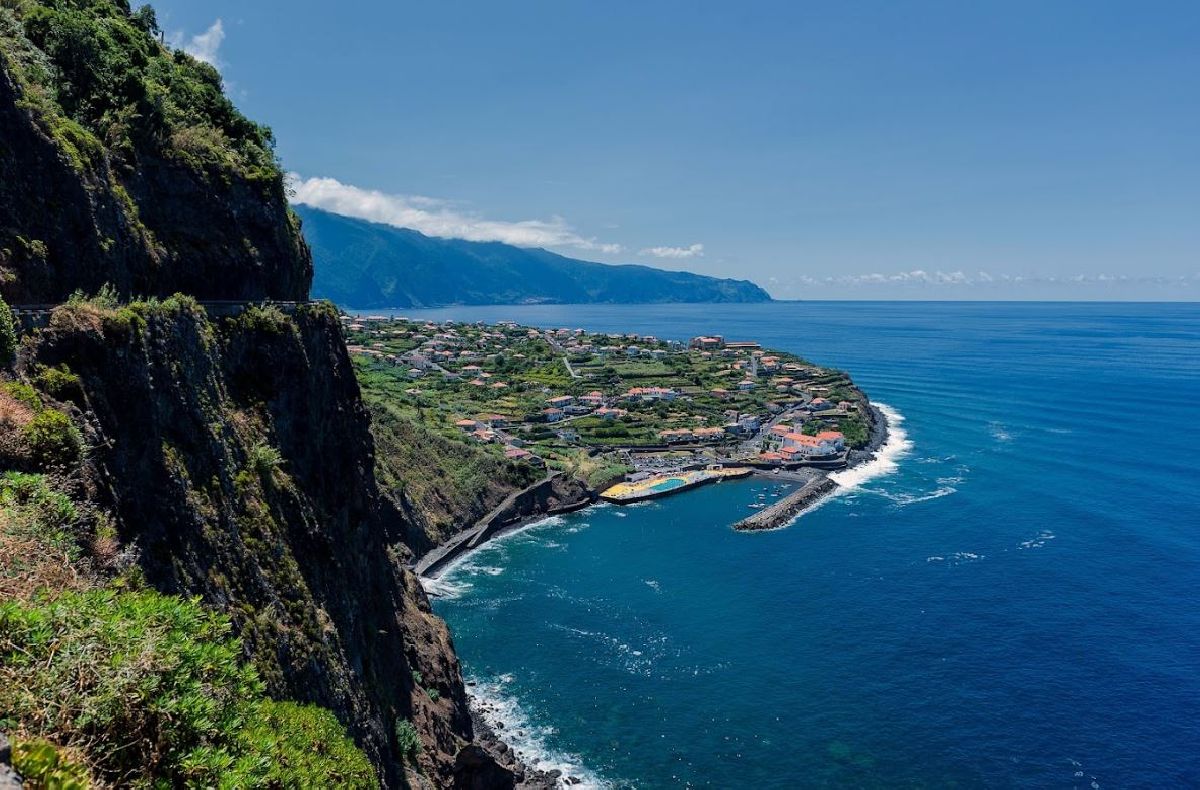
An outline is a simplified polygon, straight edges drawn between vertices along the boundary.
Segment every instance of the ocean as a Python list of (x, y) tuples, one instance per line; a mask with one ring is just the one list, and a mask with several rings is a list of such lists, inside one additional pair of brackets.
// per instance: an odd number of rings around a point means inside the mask
[(839, 303), (751, 305), (457, 308), (404, 314), (636, 332), (681, 340), (704, 332), (754, 340), (845, 370), (891, 415), (898, 430), (882, 461), (846, 475), (844, 492), (785, 529), (759, 534), (734, 533), (729, 526), (773, 488), (760, 480), (727, 482), (635, 507), (602, 506), (535, 524), (469, 555), (441, 580), (434, 608), (450, 625), (472, 694), (526, 759), (577, 777), (587, 786), (659, 788), (948, 787), (1200, 787), (1200, 425), (1200, 304), (960, 303)]

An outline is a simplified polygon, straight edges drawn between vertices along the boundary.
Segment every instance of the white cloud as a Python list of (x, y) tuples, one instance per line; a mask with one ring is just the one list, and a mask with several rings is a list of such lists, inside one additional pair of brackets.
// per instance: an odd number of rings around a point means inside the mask
[(593, 238), (582, 236), (560, 217), (544, 220), (503, 221), (486, 219), (460, 210), (447, 201), (421, 196), (398, 195), (363, 189), (342, 183), (332, 178), (304, 178), (292, 172), (289, 176), (289, 183), (294, 192), (293, 202), (347, 216), (419, 231), (430, 236), (478, 241), (496, 241), (522, 247), (569, 247), (612, 254), (619, 253), (623, 248), (618, 244), (600, 242)]
[(952, 287), (995, 287), (1005, 285), (1102, 285), (1118, 283), (1131, 283), (1173, 285), (1185, 285), (1200, 279), (1200, 275), (1186, 276), (1154, 276), (1134, 277), (1101, 273), (1072, 275), (991, 273), (983, 270), (970, 275), (962, 271), (950, 271), (915, 269), (891, 273), (840, 274), (817, 277), (802, 275), (793, 278), (787, 283), (788, 287), (799, 285), (812, 287), (833, 286), (871, 287), (875, 286)]
[(170, 35), (169, 42), (174, 48), (181, 49), (196, 59), (216, 67), (220, 66), (219, 51), (225, 37), (223, 21), (219, 18), (204, 32), (193, 36), (185, 41), (185, 35), (181, 32), (177, 32)]
[(704, 245), (700, 243), (696, 243), (685, 247), (679, 247), (661, 246), (642, 249), (639, 254), (646, 255), (650, 255), (659, 258), (683, 259), (703, 256)]

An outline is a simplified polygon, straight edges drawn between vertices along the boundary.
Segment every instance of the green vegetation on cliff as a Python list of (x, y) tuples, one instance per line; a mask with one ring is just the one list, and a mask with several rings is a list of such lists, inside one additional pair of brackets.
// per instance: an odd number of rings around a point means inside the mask
[(97, 778), (124, 785), (167, 782), (176, 786), (285, 787), (311, 781), (325, 786), (370, 787), (376, 783), (373, 769), (329, 711), (266, 699), (255, 671), (242, 663), (240, 644), (229, 636), (230, 621), (189, 600), (148, 591), (128, 592), (99, 589), (0, 602), (0, 709), (23, 731), (46, 737), (81, 754)]
[(10, 303), (59, 302), (78, 287), (92, 292), (109, 283), (122, 298), (183, 292), (205, 299), (304, 299), (311, 279), (311, 262), (295, 216), (288, 210), (283, 177), (270, 130), (245, 118), (224, 94), (217, 69), (163, 43), (152, 8), (131, 11), (125, 0), (0, 0), (0, 259), (0, 291)]
[[(235, 776), (234, 786), (374, 786), (396, 786), (403, 771), (421, 771), (449, 785), (456, 745), (469, 737), (463, 690), (444, 625), (430, 614), (416, 582), (400, 563), (409, 526), (380, 496), (371, 475), (368, 425), (331, 306), (254, 307), (214, 320), (189, 296), (124, 303), (104, 292), (95, 298), (76, 296), (53, 311), (47, 327), (28, 336), (14, 367), (0, 373), (0, 601), (0, 729), (10, 729), (21, 744), (45, 741), (104, 781), (208, 785)], [(428, 741), (407, 765), (396, 734), (407, 721)], [(371, 640), (360, 639), (353, 628), (371, 622)], [(415, 670), (426, 679), (420, 688), (411, 679)], [(401, 471), (425, 480), (417, 466)], [(352, 665), (376, 667), (364, 677)]]
[(151, 148), (199, 168), (214, 167), (254, 181), (279, 182), (281, 178), (270, 130), (245, 118), (224, 95), (220, 75), (213, 66), (161, 44), (155, 12), (147, 5), (133, 13), (123, 0), (1, 0), (0, 5), (0, 49), (24, 93), (24, 101), (81, 169), (94, 164), (91, 159), (104, 149), (132, 161), (140, 148)]

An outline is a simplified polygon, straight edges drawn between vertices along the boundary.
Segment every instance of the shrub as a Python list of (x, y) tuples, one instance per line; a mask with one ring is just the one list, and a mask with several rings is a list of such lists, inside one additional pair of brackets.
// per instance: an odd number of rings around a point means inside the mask
[(295, 323), (278, 306), (270, 304), (263, 305), (250, 305), (241, 313), (237, 320), (244, 329), (275, 335), (280, 335), (296, 331)]
[(0, 366), (6, 366), (11, 363), (15, 355), (18, 341), (14, 315), (5, 301), (0, 297)]
[(249, 454), (250, 465), (264, 481), (269, 481), (274, 471), (282, 465), (283, 459), (278, 449), (264, 441), (260, 441), (253, 445)]
[(395, 731), (398, 751), (406, 762), (413, 763), (422, 749), (422, 743), (418, 732), (414, 724), (407, 720), (399, 720), (395, 726)]
[(256, 787), (325, 786), (373, 787), (375, 775), (365, 756), (351, 742), (330, 712), (310, 706), (274, 702), (263, 697), (262, 684), (253, 669), (240, 663), (241, 645), (231, 636), (229, 619), (203, 609), (198, 602), (148, 591), (119, 593), (112, 590), (94, 590), (37, 598), (30, 602), (0, 601), (0, 706), (24, 731), (53, 736), (57, 742), (81, 751), (99, 778), (122, 785)]
[(52, 788), (56, 790), (85, 790), (92, 786), (86, 766), (80, 765), (63, 754), (61, 750), (50, 742), (38, 739), (30, 741), (17, 741), (13, 747), (13, 766), (22, 776), (28, 788)]
[(53, 487), (44, 475), (9, 472), (0, 477), (0, 598), (27, 598), (44, 589), (84, 589), (92, 586), (93, 580), (80, 548), (78, 537), (79, 515), (75, 502)]
[(51, 487), (44, 475), (10, 471), (0, 476), (0, 507), (30, 508), (38, 522), (50, 530), (59, 531), (74, 523), (78, 518), (78, 511), (74, 502), (65, 494)]
[(53, 397), (60, 400), (74, 396), (80, 392), (80, 378), (70, 371), (65, 364), (57, 367), (43, 369), (36, 377), (39, 387)]
[(41, 400), (36, 391), (32, 386), (23, 382), (6, 382), (0, 388), (8, 395), (15, 400), (23, 404), (35, 413), (39, 412), (43, 409)]
[(366, 757), (347, 737), (345, 731), (332, 712), (319, 707), (265, 699), (257, 705), (242, 736), (244, 750), (228, 774), (222, 777), (223, 786), (309, 787), (316, 776), (324, 779), (319, 786), (346, 788), (369, 788), (377, 785), (374, 769)]
[(75, 290), (67, 300), (67, 304), (73, 306), (87, 305), (104, 310), (116, 310), (120, 305), (120, 298), (114, 286), (110, 283), (106, 283), (93, 295), (88, 295), (82, 290)]
[(78, 460), (82, 447), (82, 440), (79, 432), (67, 415), (54, 409), (45, 409), (21, 429), (34, 461), (43, 467), (71, 464)]

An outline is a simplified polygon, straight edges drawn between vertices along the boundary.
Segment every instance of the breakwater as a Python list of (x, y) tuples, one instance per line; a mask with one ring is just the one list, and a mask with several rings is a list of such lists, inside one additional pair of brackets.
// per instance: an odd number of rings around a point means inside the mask
[(733, 524), (734, 530), (745, 531), (755, 531), (775, 529), (786, 524), (804, 509), (838, 488), (838, 483), (826, 476), (822, 475), (812, 480), (804, 486), (789, 494), (773, 505)]

